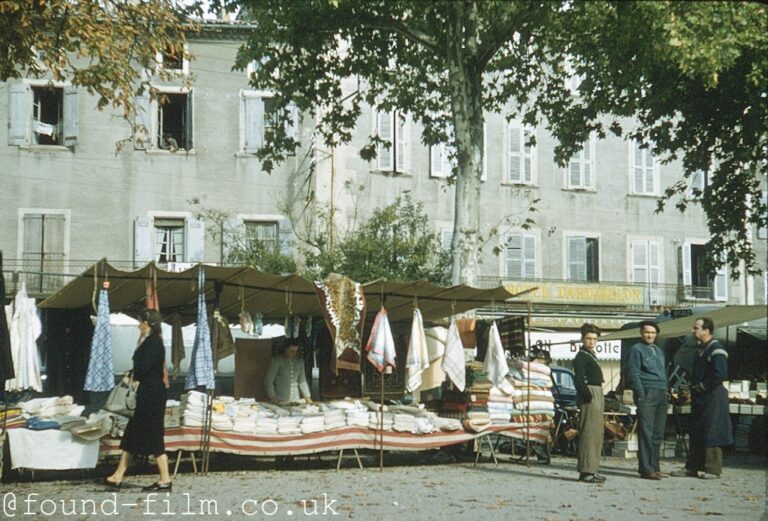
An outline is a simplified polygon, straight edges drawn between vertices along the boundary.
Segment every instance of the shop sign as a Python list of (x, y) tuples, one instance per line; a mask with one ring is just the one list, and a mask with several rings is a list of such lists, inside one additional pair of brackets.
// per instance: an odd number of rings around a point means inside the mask
[(601, 284), (587, 284), (555, 282), (521, 283), (515, 282), (504, 283), (504, 288), (513, 294), (522, 293), (536, 287), (535, 290), (525, 294), (522, 299), (537, 302), (604, 305), (635, 306), (644, 304), (644, 297), (643, 288), (639, 286), (624, 286)]
[[(538, 347), (549, 351), (550, 355), (553, 360), (573, 360), (581, 347), (580, 334), (576, 331), (572, 333), (553, 333), (531, 332), (530, 336), (531, 340), (531, 345), (533, 348)], [(603, 360), (621, 360), (621, 340), (598, 342), (594, 351), (598, 359)]]

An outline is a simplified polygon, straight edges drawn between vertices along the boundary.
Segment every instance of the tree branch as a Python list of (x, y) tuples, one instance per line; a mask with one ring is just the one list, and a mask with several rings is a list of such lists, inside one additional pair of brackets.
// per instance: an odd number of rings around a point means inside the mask
[(513, 16), (519, 12), (516, 8), (517, 4), (511, 2), (507, 4), (503, 4), (503, 9), (500, 8), (498, 13), (495, 13), (493, 19), (496, 22), (491, 29), (481, 36), (481, 43), (478, 48), (477, 59), (478, 67), (483, 70), (487, 64), (502, 45), (510, 39), (510, 34), (513, 30), (520, 22), (519, 17)]
[(351, 23), (358, 22), (373, 29), (376, 29), (395, 32), (417, 44), (425, 47), (435, 52), (438, 50), (438, 44), (436, 40), (422, 31), (408, 26), (399, 20), (380, 16), (360, 14), (353, 14)]

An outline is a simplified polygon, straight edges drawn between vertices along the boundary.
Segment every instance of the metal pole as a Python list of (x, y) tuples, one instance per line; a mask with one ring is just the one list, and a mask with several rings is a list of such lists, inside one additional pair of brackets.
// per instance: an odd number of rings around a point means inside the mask
[(531, 386), (530, 379), (530, 345), (531, 341), (530, 336), (530, 331), (532, 308), (531, 301), (527, 300), (527, 314), (526, 327), (527, 339), (526, 346), (527, 372), (527, 396), (528, 394), (526, 410), (527, 417), (526, 426), (526, 466), (530, 465), (529, 457), (530, 455), (530, 423), (531, 419), (530, 408)]
[(383, 371), (380, 375), (381, 384), (380, 385), (380, 448), (380, 471), (383, 472), (384, 446), (384, 428), (383, 424), (384, 418), (384, 373)]

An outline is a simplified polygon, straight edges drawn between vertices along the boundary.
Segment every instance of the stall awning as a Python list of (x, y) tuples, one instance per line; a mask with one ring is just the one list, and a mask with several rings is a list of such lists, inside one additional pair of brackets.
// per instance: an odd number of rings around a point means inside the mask
[[(697, 313), (681, 318), (660, 323), (661, 332), (658, 338), (665, 338), (683, 336), (690, 334), (694, 321), (699, 318), (709, 317), (713, 320), (715, 328), (728, 327), (766, 317), (766, 308), (762, 305), (733, 305), (714, 310)], [(601, 341), (639, 338), (638, 330), (633, 328), (601, 337)]]
[[(41, 303), (38, 307), (49, 309), (66, 309), (92, 307), (96, 293), (105, 279), (110, 281), (109, 299), (112, 311), (137, 316), (145, 306), (146, 281), (154, 277), (161, 310), (165, 316), (179, 312), (184, 323), (194, 323), (197, 306), (197, 269), (205, 268), (205, 294), (207, 303), (213, 303), (217, 286), (220, 290), (219, 308), (222, 315), (235, 321), (243, 305), (250, 312), (259, 312), (268, 320), (281, 319), (290, 314), (301, 316), (319, 316), (321, 313), (313, 282), (295, 274), (284, 276), (268, 274), (246, 267), (223, 267), (199, 265), (182, 272), (168, 272), (158, 268), (152, 262), (139, 270), (128, 272), (118, 270), (103, 260), (88, 269)], [(414, 303), (418, 304), (426, 321), (432, 321), (480, 307), (501, 303), (514, 296), (502, 287), (490, 289), (478, 289), (462, 285), (445, 288), (423, 281), (407, 283), (379, 280), (364, 285), (367, 312), (376, 313), (380, 307), (383, 294), (391, 321), (404, 320), (411, 318)]]

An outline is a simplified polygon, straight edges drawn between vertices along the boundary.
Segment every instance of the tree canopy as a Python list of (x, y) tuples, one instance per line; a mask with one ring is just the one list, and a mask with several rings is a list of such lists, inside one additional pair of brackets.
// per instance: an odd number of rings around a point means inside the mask
[[(98, 97), (98, 108), (110, 105), (123, 108), (127, 116), (131, 113), (135, 92), (148, 86), (148, 80), (143, 71), (157, 69), (156, 55), (160, 53), (184, 56), (185, 35), (196, 28), (189, 21), (189, 16), (201, 12), (200, 6), (189, 2), (185, 5), (169, 0), (146, 0), (139, 2), (116, 0), (49, 0), (43, 1), (10, 0), (0, 2), (0, 81), (21, 77), (44, 77), (82, 87)], [(155, 74), (166, 79), (172, 75), (166, 70), (158, 70)]]
[[(257, 26), (239, 53), (236, 66), (243, 68), (254, 60), (261, 65), (251, 79), (255, 87), (273, 90), (286, 121), (291, 103), (318, 117), (317, 131), (328, 147), (351, 140), (354, 125), (367, 105), (386, 112), (395, 109), (424, 125), (424, 144), (453, 141), (457, 158), (452, 271), (453, 282), (473, 283), (478, 260), (479, 190), (482, 168), (484, 112), (497, 112), (531, 125), (543, 123), (558, 140), (556, 159), (563, 165), (592, 132), (649, 140), (654, 151), (668, 161), (682, 157), (685, 177), (667, 189), (659, 205), (687, 188), (689, 177), (699, 169), (709, 173), (702, 200), (712, 234), (711, 247), (717, 265), (720, 252), (727, 252), (734, 277), (742, 259), (750, 273), (758, 269), (748, 230), (765, 220), (765, 204), (760, 201), (760, 172), (766, 169), (766, 11), (765, 5), (722, 2), (532, 2), (469, 0), (417, 2), (405, 0), (319, 0), (296, 2), (273, 0), (221, 0), (214, 5), (236, 11)], [(268, 167), (296, 145), (278, 126), (260, 154)], [(381, 139), (373, 134), (360, 155), (372, 158)], [(583, 79), (577, 93), (566, 86), (575, 73)], [(676, 205), (683, 210), (688, 202), (681, 199)], [(621, 126), (631, 119), (631, 129)]]

